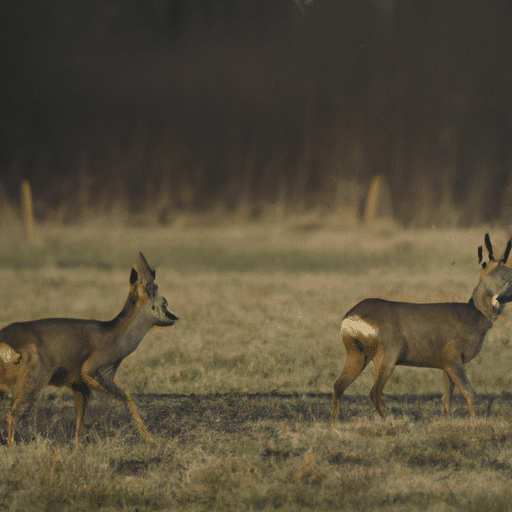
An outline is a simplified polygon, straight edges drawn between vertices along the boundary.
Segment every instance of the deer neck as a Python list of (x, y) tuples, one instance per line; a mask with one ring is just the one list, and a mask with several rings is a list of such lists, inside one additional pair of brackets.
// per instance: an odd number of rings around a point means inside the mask
[(474, 290), (469, 303), (473, 305), (477, 309), (489, 320), (493, 322), (497, 319), (504, 309), (504, 306), (499, 304), (496, 299), (496, 295), (493, 295), (491, 291), (485, 286), (485, 281), (481, 281)]
[(119, 350), (121, 356), (125, 357), (133, 352), (138, 346), (149, 330), (153, 327), (154, 323), (150, 317), (146, 313), (144, 306), (144, 302), (133, 297), (129, 296), (121, 313), (109, 323), (114, 335), (115, 343)]

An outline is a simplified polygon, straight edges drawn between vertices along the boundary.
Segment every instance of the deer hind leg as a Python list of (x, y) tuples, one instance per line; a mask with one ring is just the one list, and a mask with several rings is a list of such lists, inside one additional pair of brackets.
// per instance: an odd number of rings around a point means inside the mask
[(383, 418), (385, 418), (387, 414), (387, 408), (382, 398), (384, 388), (393, 372), (397, 361), (397, 354), (387, 353), (382, 347), (377, 353), (373, 360), (375, 376), (375, 382), (370, 393), (371, 399), (379, 414)]
[(14, 445), (15, 440), (15, 434), (16, 424), (20, 414), (24, 412), (29, 413), (38, 394), (47, 382), (44, 370), (40, 363), (36, 348), (32, 347), (23, 354), (23, 359), (17, 380), (14, 396), (14, 400), (10, 410), (7, 415), (8, 429), (8, 446)]
[(142, 437), (146, 441), (150, 441), (151, 437), (146, 428), (138, 412), (136, 405), (130, 395), (115, 384), (112, 377), (115, 373), (117, 366), (115, 368), (111, 366), (106, 368), (93, 370), (90, 360), (83, 365), (82, 372), (82, 377), (87, 386), (91, 389), (103, 393), (110, 394), (120, 399), (126, 403)]
[(464, 366), (461, 359), (460, 359), (443, 369), (457, 388), (466, 401), (470, 416), (474, 419), (475, 415), (473, 404), (473, 399), (475, 395), (466, 373)]
[(21, 366), (20, 362), (14, 363), (5, 363), (0, 357), (0, 391), (4, 394), (9, 394), (16, 381), (20, 371)]
[(347, 335), (343, 335), (343, 342), (345, 347), (346, 357), (344, 369), (341, 375), (336, 381), (334, 385), (333, 402), (331, 416), (331, 429), (334, 425), (339, 412), (339, 400), (348, 387), (352, 384), (365, 368), (370, 360), (364, 353), (364, 347), (359, 341), (352, 337)]
[(451, 417), (450, 416), (450, 403), (454, 388), (455, 384), (450, 378), (446, 371), (443, 371), (443, 376), (444, 396), (443, 394), (444, 402), (444, 410), (447, 418)]

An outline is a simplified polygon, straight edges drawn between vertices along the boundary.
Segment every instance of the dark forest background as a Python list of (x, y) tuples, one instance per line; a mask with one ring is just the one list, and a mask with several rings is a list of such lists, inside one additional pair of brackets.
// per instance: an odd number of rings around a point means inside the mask
[(128, 218), (169, 225), (182, 213), (209, 213), (256, 220), (315, 211), (320, 220), (325, 216), (359, 218), (373, 177), (381, 174), (393, 217), (403, 226), (463, 226), (486, 222), (506, 224), (512, 222), (512, 3), (508, 0), (319, 0), (304, 2), (290, 0), (6, 0), (0, 4), (2, 63), (0, 181), (2, 202), (17, 205), (21, 180), (31, 181), (37, 217), (75, 222), (89, 215), (112, 215), (115, 209)]

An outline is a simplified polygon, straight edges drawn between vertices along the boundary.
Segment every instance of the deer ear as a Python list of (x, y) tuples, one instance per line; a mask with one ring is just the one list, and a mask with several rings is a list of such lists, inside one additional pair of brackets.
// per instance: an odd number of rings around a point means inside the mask
[(146, 281), (147, 284), (153, 283), (156, 275), (155, 270), (151, 267), (149, 265), (143, 254), (139, 253), (134, 263), (133, 267), (138, 274), (140, 279)]
[(138, 278), (138, 274), (136, 270), (133, 267), (131, 270), (130, 279), (130, 283), (131, 285), (135, 284)]
[(479, 265), (482, 261), (482, 246), (479, 246), (478, 249), (478, 263)]
[(508, 243), (507, 244), (505, 252), (503, 257), (502, 262), (504, 264), (506, 263), (510, 254), (510, 252), (512, 248), (512, 239), (509, 239)]

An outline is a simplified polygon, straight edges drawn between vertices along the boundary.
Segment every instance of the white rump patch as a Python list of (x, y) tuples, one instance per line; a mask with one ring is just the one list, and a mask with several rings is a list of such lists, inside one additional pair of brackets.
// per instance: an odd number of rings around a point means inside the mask
[(5, 363), (13, 363), (17, 362), (20, 357), (21, 357), (19, 353), (18, 353), (14, 350), (8, 345), (4, 343), (0, 343), (0, 359)]
[(494, 309), (499, 310), (501, 305), (500, 304), (498, 300), (497, 301), (498, 294), (494, 295), (491, 302)]
[(357, 315), (353, 315), (344, 319), (343, 320), (341, 326), (341, 333), (345, 332), (353, 336), (363, 335), (369, 337), (378, 337), (378, 328), (363, 320)]

